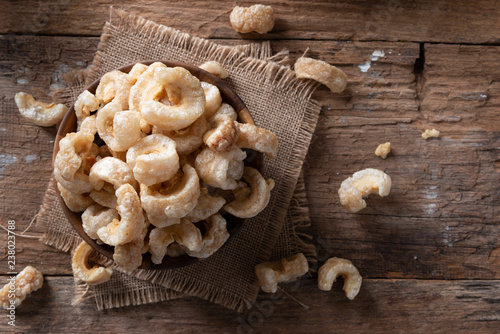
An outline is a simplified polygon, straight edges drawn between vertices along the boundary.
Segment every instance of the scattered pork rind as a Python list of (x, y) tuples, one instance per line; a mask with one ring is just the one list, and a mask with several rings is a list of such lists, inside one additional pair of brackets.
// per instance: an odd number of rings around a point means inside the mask
[(240, 187), (234, 190), (235, 200), (223, 207), (229, 213), (237, 217), (244, 218), (250, 218), (255, 216), (261, 212), (267, 205), (269, 203), (271, 190), (273, 189), (275, 184), (272, 179), (265, 180), (259, 172), (259, 171), (251, 167), (245, 167), (243, 177), (250, 187), (250, 189), (244, 182), (240, 182)]
[(93, 189), (89, 195), (91, 199), (100, 205), (109, 208), (116, 208), (117, 202), (117, 198), (115, 194), (116, 189), (113, 185), (109, 183), (105, 183), (100, 190)]
[(127, 75), (127, 74), (117, 70), (115, 70), (105, 74), (105, 75), (101, 77), (99, 84), (96, 90), (95, 96), (101, 103), (106, 104), (113, 102), (119, 104), (122, 110), (129, 110), (129, 98), (130, 90), (134, 83), (133, 79)]
[(89, 196), (88, 194), (75, 193), (70, 191), (65, 188), (57, 181), (57, 186), (59, 190), (60, 194), (64, 201), (66, 205), (71, 211), (76, 212), (82, 212), (94, 202)]
[(139, 103), (139, 109), (144, 119), (147, 123), (161, 127), (166, 130), (180, 130), (190, 125), (204, 113), (205, 96), (199, 80), (187, 70), (181, 67), (169, 68), (157, 67), (154, 71), (154, 79), (164, 87), (167, 92), (170, 103), (165, 104), (155, 100), (143, 101)]
[(216, 126), (214, 129), (210, 130), (203, 135), (203, 140), (208, 147), (213, 150), (220, 152), (225, 152), (231, 149), (239, 134), (238, 128), (235, 123), (230, 116), (224, 114), (220, 114), (215, 120)]
[(47, 127), (57, 124), (62, 120), (67, 111), (67, 107), (62, 104), (49, 103), (45, 103), (35, 100), (32, 95), (23, 92), (15, 93), (15, 101), (21, 115), (36, 125)]
[(147, 234), (148, 230), (148, 223), (139, 236), (130, 242), (122, 245), (115, 246), (113, 257), (114, 262), (124, 270), (127, 272), (130, 272), (138, 268), (142, 263), (142, 255), (145, 251), (144, 252), (145, 244), (145, 238)]
[(74, 104), (74, 109), (79, 123), (85, 119), (85, 118), (89, 117), (91, 112), (98, 110), (99, 106), (99, 100), (91, 93), (87, 90), (80, 94)]
[(88, 207), (82, 214), (82, 226), (86, 234), (91, 238), (95, 240), (99, 238), (97, 232), (100, 228), (105, 227), (110, 224), (116, 219), (117, 220), (120, 218), (118, 212), (115, 208), (110, 208), (102, 206), (98, 204), (93, 204)]
[(227, 230), (227, 226), (226, 221), (220, 214), (216, 214), (207, 219), (207, 231), (203, 237), (200, 246), (195, 250), (191, 250), (186, 247), (186, 253), (191, 256), (199, 258), (206, 258), (210, 256), (218, 250), (228, 239), (230, 235)]
[(89, 174), (89, 180), (95, 190), (100, 190), (104, 186), (106, 182), (112, 184), (116, 190), (123, 184), (131, 184), (135, 188), (137, 188), (137, 182), (129, 165), (121, 160), (113, 157), (106, 157), (96, 162), (92, 167)]
[[(44, 279), (42, 273), (32, 266), (28, 266), (16, 276), (14, 284), (14, 289), (11, 288), (11, 283), (6, 284), (0, 291), (0, 303), (4, 309), (8, 309), (12, 305), (17, 308), (20, 304), (24, 301), (28, 294), (41, 288), (43, 284)], [(9, 295), (12, 295), (13, 291), (15, 295), (15, 298), (9, 300)]]
[(341, 204), (349, 211), (353, 213), (360, 211), (366, 207), (366, 201), (362, 198), (372, 194), (377, 193), (382, 197), (386, 196), (389, 194), (391, 186), (391, 177), (380, 170), (369, 168), (353, 173), (353, 176), (343, 181), (338, 192)]
[(335, 282), (338, 276), (343, 276), (344, 280), (343, 290), (348, 298), (352, 300), (356, 297), (359, 292), (362, 282), (362, 278), (355, 266), (349, 260), (335, 257), (327, 260), (318, 270), (318, 286), (320, 290), (326, 291), (330, 291), (334, 282)]
[(227, 71), (223, 68), (221, 64), (215, 61), (208, 61), (199, 66), (199, 67), (204, 70), (222, 79), (226, 79), (229, 75)]
[(238, 6), (234, 7), (230, 15), (230, 22), (232, 26), (237, 32), (244, 33), (248, 33), (254, 31), (263, 34), (272, 30), (274, 26), (274, 12), (272, 7), (258, 4), (247, 7), (240, 7)]
[(132, 169), (136, 180), (141, 183), (147, 185), (151, 185), (169, 180), (179, 170), (179, 158), (176, 149), (176, 145), (174, 141), (166, 136), (159, 134), (153, 134), (143, 138), (128, 150), (126, 157), (127, 162)]
[(155, 228), (150, 232), (149, 245), (152, 263), (161, 264), (164, 256), (166, 255), (167, 247), (174, 242), (176, 242), (184, 247), (185, 249), (193, 251), (199, 249), (202, 241), (201, 231), (192, 223), (188, 220), (183, 218), (179, 224), (161, 228)]
[(246, 157), (246, 153), (234, 145), (228, 152), (217, 152), (207, 148), (203, 149), (197, 156), (195, 162), (195, 168), (200, 178), (208, 185), (225, 190), (237, 189), (238, 184), (236, 180), (239, 180), (243, 174), (243, 169), (244, 165), (243, 161)]
[(89, 257), (93, 250), (94, 249), (83, 240), (75, 250), (72, 259), (72, 267), (74, 276), (79, 279), (89, 284), (99, 284), (107, 282), (110, 278), (113, 272), (111, 268), (107, 268), (99, 266), (95, 266), (91, 268), (89, 262)]
[(216, 127), (217, 125), (217, 119), (222, 116), (225, 115), (229, 116), (233, 121), (237, 121), (237, 114), (233, 107), (227, 103), (223, 102), (220, 107), (213, 116), (209, 118), (209, 123), (212, 127)]
[(207, 120), (203, 116), (198, 118), (195, 122), (188, 127), (187, 128), (175, 131), (166, 131), (159, 127), (153, 126), (152, 133), (155, 134), (161, 134), (165, 135), (175, 141), (178, 155), (188, 155), (197, 150), (203, 143), (203, 135), (209, 128)]
[(124, 184), (116, 190), (117, 204), (117, 209), (121, 220), (115, 219), (108, 225), (97, 230), (98, 238), (107, 244), (114, 246), (127, 243), (131, 241), (138, 236), (145, 226), (145, 222), (140, 200), (134, 188), (129, 184)]
[(378, 145), (378, 146), (375, 151), (375, 154), (383, 159), (386, 159), (387, 156), (390, 152), (391, 148), (391, 144), (390, 142), (386, 142), (386, 143)]
[(86, 133), (90, 134), (94, 136), (97, 132), (97, 128), (96, 117), (95, 115), (84, 118), (83, 121), (79, 124), (78, 131), (79, 132)]
[(148, 66), (141, 63), (136, 63), (131, 69), (128, 74), (128, 75), (132, 80), (134, 84), (135, 84), (137, 80), (148, 68)]
[(236, 145), (241, 148), (249, 148), (261, 152), (265, 154), (267, 158), (272, 159), (276, 157), (278, 152), (278, 140), (276, 135), (272, 132), (247, 123), (236, 123), (238, 127), (238, 132), (239, 134), (236, 140)]
[(219, 90), (216, 86), (206, 82), (201, 81), (201, 86), (205, 96), (205, 117), (208, 118), (212, 117), (215, 113), (221, 106), (222, 102), (222, 98)]
[(226, 202), (222, 196), (211, 196), (208, 192), (207, 188), (204, 187), (200, 189), (200, 195), (196, 205), (185, 217), (194, 223), (207, 219), (218, 212), (223, 207)]
[(97, 114), (96, 122), (98, 134), (111, 150), (120, 152), (125, 151), (133, 145), (141, 138), (140, 117), (138, 112), (131, 110), (123, 110), (119, 103), (112, 102), (104, 106)]
[(438, 130), (434, 129), (426, 129), (424, 133), (422, 133), (422, 138), (427, 139), (432, 138), (436, 138), (440, 136), (440, 132)]
[(307, 273), (309, 269), (307, 260), (302, 252), (295, 255), (273, 262), (266, 262), (259, 264), (255, 267), (255, 272), (262, 290), (266, 292), (273, 293), (277, 292), (278, 282), (290, 282)]
[(301, 57), (295, 62), (294, 68), (297, 78), (313, 79), (327, 86), (333, 93), (341, 93), (346, 88), (347, 82), (347, 75), (341, 70), (323, 61), (305, 57)]

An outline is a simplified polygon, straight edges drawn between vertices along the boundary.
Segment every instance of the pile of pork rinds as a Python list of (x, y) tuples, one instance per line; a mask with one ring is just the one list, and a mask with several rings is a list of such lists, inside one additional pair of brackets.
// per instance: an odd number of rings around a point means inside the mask
[[(73, 212), (82, 212), (82, 225), (88, 236), (98, 242), (114, 246), (114, 262), (125, 271), (134, 270), (141, 265), (144, 252), (150, 252), (153, 264), (161, 264), (165, 256), (187, 255), (204, 259), (217, 251), (228, 239), (227, 223), (221, 213), (227, 213), (240, 218), (254, 217), (267, 206), (275, 182), (271, 179), (266, 180), (258, 170), (244, 165), (247, 154), (243, 149), (252, 149), (263, 153), (269, 158), (277, 157), (278, 141), (274, 133), (250, 124), (237, 122), (237, 114), (231, 105), (223, 102), (218, 88), (210, 83), (202, 82), (183, 67), (169, 67), (159, 61), (148, 66), (138, 62), (127, 74), (117, 70), (104, 74), (94, 94), (85, 90), (75, 102), (74, 107), (78, 122), (78, 131), (66, 135), (59, 143), (60, 149), (55, 158), (54, 175), (61, 195), (67, 207)], [(228, 75), (220, 65), (212, 62), (202, 66), (223, 77)]]

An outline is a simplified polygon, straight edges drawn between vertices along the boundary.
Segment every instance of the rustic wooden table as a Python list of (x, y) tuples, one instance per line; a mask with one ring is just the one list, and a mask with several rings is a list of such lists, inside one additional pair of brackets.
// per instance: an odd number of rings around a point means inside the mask
[[(239, 35), (230, 27), (228, 16), (234, 1), (188, 1), (128, 0), (117, 6), (160, 23), (225, 44), (247, 43), (251, 40), (270, 40), (274, 52), (288, 48), (292, 62), (309, 47), (311, 55), (338, 66), (349, 75), (349, 86), (342, 95), (334, 95), (322, 86), (313, 96), (323, 105), (321, 115), (305, 166), (306, 184), (314, 239), (320, 262), (331, 256), (350, 258), (359, 269), (364, 279), (360, 294), (353, 302), (346, 299), (339, 284), (329, 293), (319, 291), (314, 277), (283, 287), (297, 302), (281, 293), (275, 296), (261, 294), (254, 308), (240, 314), (195, 298), (98, 312), (91, 301), (72, 307), (74, 288), (69, 256), (31, 239), (16, 238), (18, 268), (31, 264), (44, 271), (47, 283), (16, 310), (16, 328), (8, 326), (7, 312), (0, 312), (0, 332), (38, 333), (109, 332), (115, 333), (156, 331), (217, 333), (286, 332), (302, 333), (351, 332), (500, 332), (500, 226), (499, 222), (500, 120), (500, 2), (488, 0), (450, 1), (330, 1), (314, 3), (288, 0), (272, 3), (277, 17), (274, 32), (264, 35), (255, 34)], [(13, 105), (13, 95), (19, 91), (35, 92), (37, 96), (64, 85), (61, 74), (70, 69), (84, 69), (90, 65), (112, 1), (4, 1), (0, 1), (0, 102), (4, 110)], [(0, 113), (0, 169), (1, 225), (15, 219), (17, 231), (25, 229), (39, 208), (51, 171), (52, 149), (56, 128), (41, 128), (28, 123), (15, 112)], [(391, 194), (385, 198), (370, 198), (368, 207), (359, 214), (348, 214), (340, 205), (336, 193), (341, 182), (355, 171), (369, 167), (384, 169), (393, 179)], [(6, 234), (0, 230), (0, 279), (7, 282)], [(384, 161), (373, 154), (378, 143), (392, 142), (392, 154)], [(428, 127), (441, 130), (441, 138), (424, 141), (419, 135)]]

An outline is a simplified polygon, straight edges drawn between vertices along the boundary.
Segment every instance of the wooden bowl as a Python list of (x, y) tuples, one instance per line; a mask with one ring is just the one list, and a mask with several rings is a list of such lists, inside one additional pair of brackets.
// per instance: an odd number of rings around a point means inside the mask
[[(253, 120), (247, 108), (243, 102), (222, 80), (208, 72), (192, 65), (176, 61), (158, 60), (152, 61), (141, 61), (141, 63), (148, 65), (159, 61), (170, 67), (183, 67), (188, 70), (201, 81), (205, 81), (217, 86), (224, 101), (232, 106), (238, 114), (238, 121), (242, 123), (254, 124)], [(97, 251), (108, 258), (113, 259), (114, 247), (105, 244), (99, 245), (85, 233), (82, 226), (81, 213), (74, 213), (68, 209), (60, 195), (59, 190), (55, 187), (58, 194), (61, 206), (66, 216), (73, 227), (83, 239)], [(143, 255), (143, 262), (140, 268), (145, 269), (151, 269), (155, 270), (176, 268), (185, 266), (204, 260), (186, 255), (172, 258), (172, 257), (165, 256), (162, 263), (157, 265), (151, 262), (150, 252)], [(57, 134), (54, 145), (53, 156), (53, 164), (57, 153), (59, 150), (59, 141), (68, 133), (77, 131), (77, 119), (74, 110), (74, 105), (72, 105), (65, 116), (60, 125)], [(224, 216), (227, 222), (228, 231), (230, 236), (224, 245), (230, 242), (233, 237), (240, 231), (244, 224), (245, 220), (226, 214)], [(263, 154), (251, 150), (247, 150), (247, 158), (244, 164), (262, 170)], [(94, 94), (100, 80), (96, 80), (85, 89)], [(122, 72), (128, 73), (135, 63), (118, 68)]]

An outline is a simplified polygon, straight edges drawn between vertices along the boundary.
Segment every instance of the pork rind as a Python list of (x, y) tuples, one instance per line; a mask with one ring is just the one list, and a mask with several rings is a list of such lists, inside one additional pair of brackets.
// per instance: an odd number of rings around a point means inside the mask
[(386, 196), (389, 194), (391, 186), (391, 177), (380, 170), (369, 168), (353, 173), (353, 176), (343, 181), (338, 192), (341, 204), (349, 211), (353, 213), (360, 211), (366, 207), (366, 201), (362, 198), (369, 195), (378, 193), (382, 197)]
[(191, 250), (186, 247), (186, 253), (193, 257), (202, 258), (206, 258), (210, 256), (216, 252), (229, 238), (229, 234), (227, 230), (227, 224), (225, 219), (219, 214), (215, 214), (207, 220), (207, 231), (203, 237), (200, 246), (195, 250)]
[(128, 75), (132, 80), (134, 84), (135, 84), (138, 79), (148, 68), (148, 66), (144, 64), (140, 63), (136, 63), (131, 69), (128, 74)]
[(37, 125), (47, 127), (57, 124), (62, 120), (67, 111), (67, 107), (62, 104), (49, 103), (45, 103), (35, 100), (32, 95), (23, 92), (15, 93), (15, 101), (21, 115), (31, 122)]
[[(42, 273), (32, 266), (28, 266), (16, 276), (14, 283), (14, 288), (12, 288), (11, 283), (6, 284), (0, 291), (0, 304), (4, 309), (8, 309), (12, 305), (17, 308), (26, 298), (28, 294), (41, 288), (43, 284), (44, 279)], [(14, 293), (15, 297), (10, 299), (9, 300), (9, 295), (12, 295)]]
[(261, 152), (265, 154), (267, 158), (272, 159), (276, 157), (278, 152), (278, 140), (276, 135), (272, 132), (247, 123), (236, 123), (238, 127), (239, 134), (236, 140), (236, 145), (241, 148), (249, 148)]
[(112, 184), (116, 190), (123, 184), (129, 184), (137, 189), (137, 182), (134, 177), (132, 170), (128, 164), (114, 157), (105, 157), (94, 164), (91, 169), (89, 175), (89, 180), (95, 190), (101, 190), (106, 182)]
[(426, 129), (424, 133), (422, 133), (422, 138), (427, 139), (432, 138), (436, 138), (440, 136), (440, 132), (438, 130), (434, 129)]
[(199, 117), (196, 121), (187, 128), (175, 131), (167, 131), (159, 127), (153, 126), (152, 133), (155, 134), (161, 134), (165, 135), (174, 140), (176, 144), (176, 148), (178, 155), (188, 155), (197, 150), (203, 143), (203, 136), (205, 132), (209, 129), (208, 121), (204, 117)]
[(86, 90), (80, 94), (74, 104), (75, 113), (79, 122), (83, 121), (87, 117), (89, 117), (91, 112), (96, 111), (99, 107), (99, 100), (91, 93), (87, 90)]
[(101, 103), (106, 104), (113, 102), (119, 104), (122, 110), (129, 110), (129, 98), (130, 90), (134, 83), (133, 79), (125, 73), (116, 70), (107, 73), (101, 77), (99, 84), (96, 90), (95, 96)]
[(66, 205), (71, 211), (76, 212), (82, 212), (94, 202), (89, 196), (88, 194), (75, 193), (70, 191), (65, 188), (57, 181), (57, 186), (61, 196), (63, 199)]
[(217, 152), (208, 148), (203, 149), (197, 156), (195, 162), (195, 168), (200, 178), (208, 185), (225, 190), (230, 190), (235, 189), (239, 186), (236, 180), (239, 180), (243, 174), (243, 161), (246, 157), (246, 153), (235, 146), (234, 146), (227, 152)]
[(148, 230), (148, 223), (139, 236), (130, 242), (122, 245), (115, 246), (113, 257), (114, 262), (119, 266), (126, 272), (130, 272), (136, 269), (141, 266), (142, 262), (142, 254), (148, 250), (145, 250), (145, 238), (147, 234)]
[(169, 68), (157, 67), (154, 71), (154, 79), (164, 87), (168, 95), (169, 103), (165, 104), (155, 100), (144, 101), (140, 102), (139, 107), (141, 114), (147, 123), (161, 127), (166, 130), (180, 130), (190, 125), (204, 113), (205, 96), (199, 80), (187, 70), (181, 67)]
[(82, 221), (82, 226), (86, 234), (91, 238), (95, 240), (99, 238), (97, 232), (100, 228), (105, 227), (110, 224), (116, 219), (117, 220), (120, 218), (118, 212), (115, 208), (110, 208), (104, 207), (98, 204), (91, 205), (83, 212), (81, 217)]
[(72, 192), (81, 194), (90, 192), (93, 188), (89, 181), (88, 174), (98, 152), (97, 146), (93, 143), (94, 137), (92, 134), (84, 132), (79, 132), (75, 133), (70, 133), (60, 140), (59, 145), (59, 150), (54, 161), (54, 177), (63, 187)]
[(235, 123), (230, 116), (224, 114), (220, 114), (215, 120), (216, 126), (214, 129), (210, 130), (203, 135), (203, 140), (208, 147), (213, 150), (220, 152), (225, 152), (231, 149), (239, 134), (238, 128)]
[(124, 184), (116, 190), (117, 204), (117, 209), (120, 216), (120, 220), (114, 219), (111, 223), (104, 227), (99, 228), (97, 232), (99, 239), (100, 239), (107, 244), (114, 246), (127, 243), (131, 241), (139, 235), (145, 226), (145, 222), (140, 200), (134, 188), (129, 184)]
[(201, 231), (192, 223), (186, 219), (181, 219), (181, 223), (166, 227), (153, 229), (150, 233), (149, 244), (152, 262), (156, 264), (161, 264), (164, 257), (166, 255), (167, 247), (174, 242), (176, 242), (184, 247), (185, 249), (193, 251), (199, 249), (202, 241)]
[(251, 192), (249, 192), (245, 183), (240, 182), (240, 187), (234, 191), (235, 196), (235, 200), (225, 206), (224, 209), (229, 213), (237, 217), (244, 218), (250, 218), (255, 216), (265, 209), (270, 199), (270, 194), (275, 184), (272, 179), (265, 180), (259, 172), (259, 171), (251, 167), (245, 167), (243, 177), (250, 187)]
[(138, 112), (131, 110), (122, 110), (121, 105), (115, 102), (111, 102), (105, 106), (97, 113), (96, 124), (99, 135), (111, 150), (120, 152), (125, 151), (133, 145), (141, 138), (140, 117)]
[(153, 134), (143, 138), (128, 150), (126, 157), (127, 162), (133, 171), (135, 179), (141, 183), (149, 186), (155, 184), (168, 180), (177, 173), (179, 166), (179, 157), (176, 150), (176, 145), (174, 141), (166, 136), (159, 134)]
[(327, 86), (333, 93), (341, 93), (347, 87), (347, 75), (341, 70), (323, 61), (305, 57), (301, 57), (295, 62), (294, 68), (297, 78), (313, 79)]
[[(161, 184), (150, 186), (141, 183), (141, 196), (142, 206), (152, 224), (158, 227), (158, 222), (156, 218), (162, 218), (166, 219), (181, 218), (185, 216), (196, 207), (200, 193), (199, 178), (194, 168), (187, 164), (182, 167), (184, 174), (179, 181), (165, 187)], [(164, 224), (170, 225), (176, 221), (164, 220)]]
[(215, 61), (208, 61), (199, 66), (199, 67), (204, 70), (222, 79), (226, 79), (229, 75), (227, 71), (223, 68), (221, 64)]
[[(130, 91), (129, 100), (129, 109), (134, 110), (140, 111), (139, 107), (140, 103), (144, 101), (157, 100), (168, 101), (164, 87), (158, 82), (154, 79), (154, 70), (159, 67), (164, 68), (168, 67), (166, 65), (160, 62), (155, 62), (147, 67), (147, 69), (138, 76), (135, 83), (132, 87)], [(131, 70), (130, 75), (134, 75)]]
[(274, 26), (274, 12), (272, 7), (258, 4), (247, 7), (240, 7), (238, 6), (234, 7), (230, 15), (230, 22), (232, 26), (237, 32), (244, 33), (248, 33), (254, 31), (263, 34), (272, 30)]
[(75, 250), (72, 259), (72, 267), (74, 276), (79, 279), (89, 284), (99, 284), (107, 282), (110, 278), (113, 272), (111, 268), (107, 268), (99, 266), (91, 267), (89, 263), (89, 257), (94, 249), (83, 240)]
[(78, 128), (78, 132), (86, 133), (90, 134), (94, 136), (97, 132), (96, 116), (95, 115), (84, 118), (83, 121), (79, 124)]
[(383, 159), (386, 159), (387, 156), (390, 152), (391, 148), (391, 144), (390, 142), (386, 142), (386, 143), (378, 145), (378, 146), (375, 151), (375, 154)]
[(113, 185), (109, 183), (105, 183), (100, 190), (93, 189), (89, 195), (91, 199), (100, 205), (109, 208), (116, 208), (117, 204), (117, 198), (115, 194), (116, 189)]
[(218, 212), (223, 207), (226, 202), (222, 196), (211, 196), (206, 188), (204, 187), (200, 189), (200, 195), (196, 205), (185, 217), (194, 223), (207, 219)]
[(343, 276), (344, 280), (343, 289), (348, 299), (353, 300), (359, 292), (362, 282), (362, 278), (355, 266), (349, 260), (335, 257), (327, 260), (318, 270), (318, 286), (321, 291), (330, 291), (334, 282), (335, 282), (338, 276)]
[(209, 118), (209, 123), (212, 127), (216, 127), (217, 125), (217, 119), (222, 116), (225, 115), (229, 116), (233, 121), (236, 121), (238, 116), (236, 112), (232, 106), (224, 102), (223, 102), (220, 107), (213, 116)]
[(255, 267), (255, 272), (262, 290), (269, 293), (275, 293), (277, 290), (279, 282), (290, 282), (307, 273), (309, 269), (307, 260), (301, 252), (295, 255), (273, 262), (266, 262), (259, 264)]
[(205, 97), (205, 117), (208, 118), (212, 117), (215, 113), (221, 106), (222, 102), (222, 98), (219, 90), (216, 86), (211, 84), (207, 82), (201, 82), (201, 86), (203, 90)]

